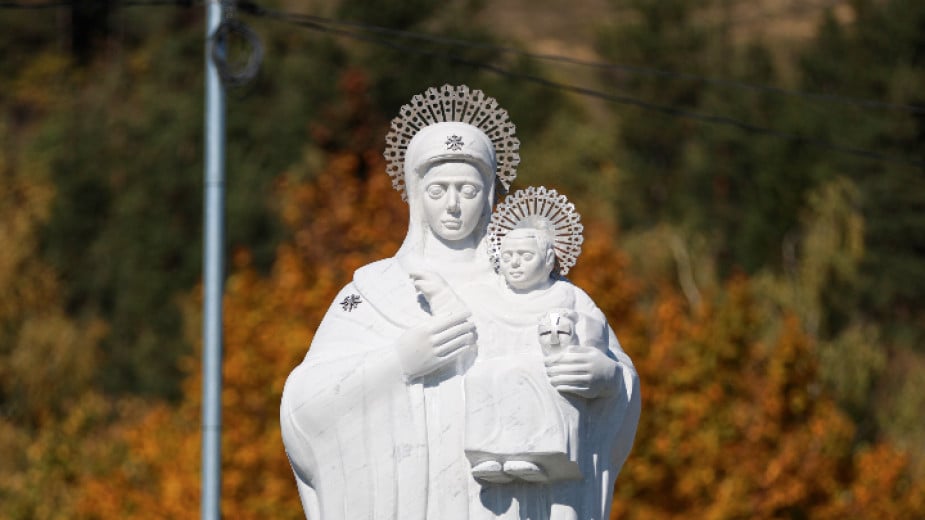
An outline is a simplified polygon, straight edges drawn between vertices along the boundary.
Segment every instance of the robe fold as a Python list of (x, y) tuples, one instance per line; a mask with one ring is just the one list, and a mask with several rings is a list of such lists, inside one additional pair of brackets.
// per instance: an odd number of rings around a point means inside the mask
[[(280, 409), (283, 439), (307, 517), (311, 520), (456, 520), (504, 518), (514, 520), (573, 520), (602, 519), (608, 516), (614, 479), (630, 449), (639, 415), (638, 379), (629, 359), (622, 351), (610, 329), (608, 351), (623, 369), (619, 390), (609, 397), (592, 400), (588, 407), (592, 417), (601, 419), (600, 427), (594, 426), (590, 441), (600, 448), (582, 464), (583, 480), (555, 485), (517, 484), (484, 487), (474, 480), (463, 448), (465, 440), (464, 362), (411, 382), (404, 376), (394, 345), (402, 333), (430, 318), (399, 259), (389, 258), (357, 269), (353, 281), (339, 292), (319, 327), (304, 361), (288, 376)], [(481, 304), (470, 300), (468, 306)]]

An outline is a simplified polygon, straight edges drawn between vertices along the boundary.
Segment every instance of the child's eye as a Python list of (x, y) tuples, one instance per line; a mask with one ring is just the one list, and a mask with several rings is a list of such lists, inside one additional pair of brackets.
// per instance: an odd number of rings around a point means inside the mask
[(444, 187), (438, 184), (432, 184), (427, 187), (427, 195), (433, 199), (437, 199), (443, 196), (446, 191)]
[(529, 252), (524, 252), (522, 256), (525, 261), (529, 261), (533, 259), (534, 255), (533, 253)]
[(476, 186), (471, 184), (464, 184), (460, 189), (460, 193), (463, 197), (471, 199), (478, 195), (480, 189)]

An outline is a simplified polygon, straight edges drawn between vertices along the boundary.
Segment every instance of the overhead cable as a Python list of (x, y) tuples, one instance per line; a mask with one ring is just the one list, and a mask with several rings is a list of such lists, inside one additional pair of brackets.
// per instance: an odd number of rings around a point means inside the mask
[[(255, 15), (293, 22), (315, 23), (320, 25), (347, 27), (366, 32), (395, 36), (444, 45), (482, 49), (538, 60), (606, 70), (618, 71), (640, 76), (659, 77), (695, 81), (719, 87), (743, 89), (771, 94), (803, 98), (812, 101), (838, 104), (862, 108), (904, 112), (915, 114), (925, 114), (925, 107), (843, 95), (790, 89), (776, 86), (701, 75), (651, 67), (579, 59), (567, 56), (526, 51), (514, 47), (450, 37), (397, 29), (356, 22), (336, 20), (314, 15), (293, 13), (265, 8), (249, 0), (230, 2), (242, 11)], [(111, 4), (117, 7), (156, 5), (190, 6), (199, 3), (203, 0), (124, 0)], [(73, 2), (50, 2), (44, 3), (0, 2), (0, 8), (42, 9), (71, 6)], [(796, 5), (790, 8), (822, 8), (840, 3), (832, 0), (818, 4)]]
[(334, 27), (317, 22), (311, 17), (263, 8), (251, 3), (244, 5), (239, 3), (238, 8), (242, 12), (283, 22), (315, 31), (367, 42), (403, 52), (446, 59), (452, 62), (488, 71), (505, 77), (527, 81), (550, 88), (669, 115), (714, 124), (732, 127), (749, 133), (765, 135), (792, 142), (814, 146), (845, 154), (897, 164), (925, 168), (925, 161), (885, 154), (870, 150), (840, 145), (825, 140), (761, 126), (726, 116), (698, 112), (682, 108), (654, 103), (627, 95), (615, 95), (576, 85), (556, 82), (540, 76), (514, 71), (489, 63), (468, 59), (455, 54), (406, 45), (368, 34)]
[(369, 33), (401, 37), (425, 42), (464, 48), (482, 49), (539, 60), (606, 70), (618, 71), (638, 75), (696, 81), (716, 86), (757, 91), (772, 94), (799, 97), (809, 100), (848, 105), (869, 109), (876, 109), (898, 111), (916, 114), (925, 114), (925, 107), (840, 95), (790, 89), (769, 85), (713, 77), (650, 67), (578, 59), (566, 56), (542, 53), (535, 53), (511, 47), (444, 36), (390, 28), (357, 22), (335, 20), (314, 15), (292, 13), (264, 8), (250, 1), (242, 1), (237, 4), (242, 11), (259, 16), (267, 16), (275, 19), (303, 23), (312, 23), (325, 26), (346, 27)]
[[(880, 153), (875, 151), (841, 145), (825, 140), (761, 126), (726, 116), (693, 111), (685, 108), (659, 104), (626, 95), (611, 94), (586, 87), (553, 81), (540, 76), (514, 71), (489, 63), (468, 59), (452, 53), (424, 49), (395, 42), (375, 35), (400, 36), (435, 43), (467, 48), (479, 48), (541, 60), (553, 61), (603, 69), (618, 70), (639, 74), (696, 80), (709, 84), (755, 90), (864, 107), (903, 111), (918, 114), (925, 114), (925, 107), (886, 103), (881, 101), (799, 91), (764, 85), (701, 76), (646, 67), (629, 66), (603, 62), (592, 62), (563, 56), (532, 53), (510, 47), (395, 29), (354, 22), (338, 21), (312, 15), (301, 14), (265, 8), (249, 0), (232, 2), (240, 12), (287, 23), (315, 31), (367, 42), (413, 54), (438, 57), (514, 79), (527, 81), (550, 88), (669, 115), (708, 123), (733, 127), (749, 133), (767, 135), (792, 142), (810, 145), (854, 156), (925, 168), (925, 161)], [(123, 0), (114, 6), (153, 5), (190, 6), (193, 0)], [(0, 7), (27, 8), (48, 8), (69, 6), (72, 2), (53, 2), (30, 4), (15, 2), (0, 2)]]
[[(238, 87), (247, 84), (257, 76), (262, 62), (264, 53), (263, 46), (259, 38), (251, 28), (236, 18), (229, 17), (223, 20), (211, 36), (210, 55), (215, 65), (223, 84), (227, 87)], [(229, 61), (229, 41), (232, 37), (237, 38), (244, 42), (248, 49), (247, 60), (243, 65)]]
[[(203, 0), (119, 0), (114, 2), (110, 2), (107, 6), (112, 8), (127, 7), (162, 6), (193, 7), (192, 6), (203, 3)], [(0, 1), (0, 9), (31, 10), (42, 10), (74, 7), (77, 4), (72, 0), (67, 1), (26, 2), (18, 1)]]

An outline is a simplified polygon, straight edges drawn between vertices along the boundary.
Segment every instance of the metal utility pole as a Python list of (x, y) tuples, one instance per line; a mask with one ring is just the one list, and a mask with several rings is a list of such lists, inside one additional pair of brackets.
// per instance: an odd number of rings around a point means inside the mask
[(203, 356), (201, 514), (202, 520), (218, 520), (221, 516), (220, 504), (221, 488), (221, 404), (223, 347), (222, 304), (224, 273), (224, 257), (225, 141), (225, 92), (217, 67), (213, 59), (212, 46), (222, 44), (211, 38), (223, 20), (222, 0), (207, 0), (205, 64), (205, 112), (203, 282)]

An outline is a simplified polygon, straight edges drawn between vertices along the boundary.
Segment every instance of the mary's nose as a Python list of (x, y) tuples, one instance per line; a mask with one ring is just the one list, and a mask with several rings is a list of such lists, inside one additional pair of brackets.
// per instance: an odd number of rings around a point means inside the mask
[(459, 209), (459, 195), (456, 189), (450, 188), (447, 193), (447, 211), (451, 213), (456, 213)]

